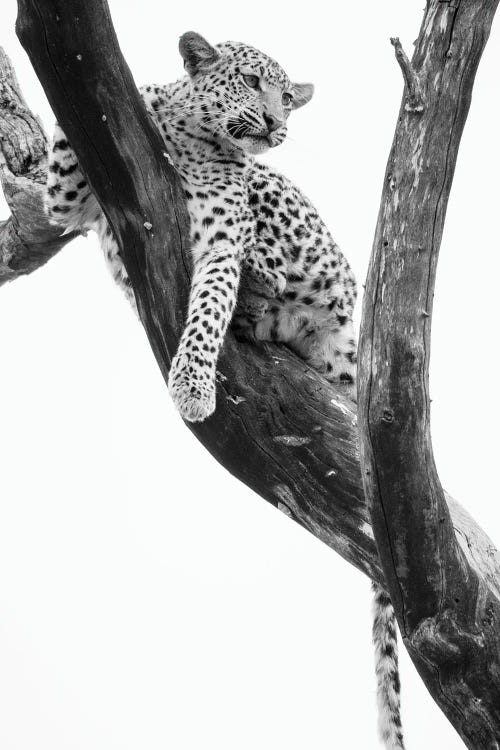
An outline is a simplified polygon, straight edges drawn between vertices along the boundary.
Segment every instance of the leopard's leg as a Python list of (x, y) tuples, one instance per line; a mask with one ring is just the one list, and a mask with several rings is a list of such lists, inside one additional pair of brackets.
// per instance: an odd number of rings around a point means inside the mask
[(253, 292), (270, 299), (280, 297), (285, 289), (287, 281), (286, 276), (286, 265), (281, 251), (277, 244), (270, 246), (266, 245), (265, 240), (260, 244), (255, 244), (247, 249), (244, 256), (242, 270), (243, 280)]
[(235, 307), (240, 276), (241, 259), (234, 243), (225, 238), (196, 253), (198, 259), (195, 263), (186, 324), (169, 376), (169, 390), (179, 412), (187, 421), (202, 421), (212, 414), (215, 408), (216, 363), (230, 321)]
[(279, 252), (253, 244), (245, 253), (242, 265), (242, 275), (239, 289), (237, 306), (232, 326), (236, 336), (240, 340), (255, 340), (254, 330), (255, 324), (265, 316), (269, 308), (270, 301), (281, 296), (286, 285), (285, 265)]
[(65, 136), (60, 126), (56, 124), (49, 156), (46, 189), (44, 200), (45, 209), (53, 223), (60, 225), (66, 234), (71, 231), (85, 231), (94, 225), (101, 213), (97, 200), (91, 192), (88, 183), (80, 169), (76, 155)]
[(293, 349), (315, 369), (320, 372), (330, 381), (344, 386), (346, 395), (356, 401), (357, 344), (352, 317), (356, 294), (356, 284), (354, 276), (344, 257), (332, 240), (327, 253), (317, 255), (317, 259), (299, 274), (292, 274), (288, 276), (289, 285), (284, 294), (285, 305), (296, 306), (299, 311), (297, 317), (303, 316), (303, 324), (294, 331), (287, 340), (288, 345)]
[(240, 340), (255, 341), (255, 323), (263, 319), (268, 310), (270, 301), (278, 298), (282, 295), (287, 283), (285, 265), (281, 250), (261, 245), (255, 244), (246, 250), (242, 265), (242, 276), (239, 290), (237, 307), (232, 326), (236, 336)]
[(118, 245), (96, 199), (79, 167), (78, 160), (62, 130), (56, 123), (49, 157), (47, 183), (44, 198), (45, 209), (52, 222), (64, 228), (64, 233), (72, 231), (84, 231), (95, 228), (110, 271), (115, 281), (120, 286), (135, 311), (136, 303), (130, 281), (121, 257)]
[(356, 341), (353, 323), (350, 317), (333, 313), (327, 309), (323, 310), (322, 316), (308, 308), (299, 308), (291, 304), (271, 303), (267, 311), (261, 319), (251, 324), (244, 325), (242, 338), (258, 341), (269, 341), (285, 344), (297, 354), (308, 364), (330, 381), (345, 387), (346, 396), (356, 401)]
[(355, 401), (356, 397), (357, 353), (356, 339), (352, 319), (341, 315), (335, 315), (318, 325), (306, 325), (298, 332), (296, 337), (288, 345), (313, 368), (324, 375), (331, 382), (343, 386), (346, 396)]

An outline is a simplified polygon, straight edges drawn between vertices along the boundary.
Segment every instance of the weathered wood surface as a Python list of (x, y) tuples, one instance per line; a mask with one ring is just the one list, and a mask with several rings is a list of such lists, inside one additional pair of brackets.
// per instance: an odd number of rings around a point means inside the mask
[(42, 210), (43, 185), (45, 181), (47, 150), (47, 140), (40, 122), (30, 111), (23, 98), (12, 66), (4, 50), (0, 47), (0, 179), (5, 197), (11, 211), (11, 216), (0, 224), (0, 285), (39, 268), (70, 240), (74, 238), (75, 234), (61, 237), (61, 230), (50, 225)]
[[(387, 168), (364, 301), (359, 363), (360, 383), (359, 418), (364, 486), (371, 510), (373, 528), (384, 572), (406, 646), (429, 690), (470, 749), (500, 748), (500, 603), (497, 574), (479, 573), (464, 554), (435, 466), (430, 433), (430, 402), (428, 388), (431, 322), (436, 267), (448, 201), (461, 137), (469, 108), (475, 75), (499, 0), (464, 0), (451, 3), (429, 0), (411, 65), (394, 39), (397, 57), (411, 91), (406, 91)], [(422, 106), (414, 107), (416, 80)]]
[[(105, 0), (19, 0), (18, 32), (56, 114), (72, 144), (120, 242), (138, 300), (141, 317), (162, 373), (166, 376), (182, 326), (189, 281), (185, 207), (175, 174), (164, 157), (161, 140), (147, 117), (129, 71), (121, 55)], [(190, 427), (215, 458), (229, 471), (372, 578), (383, 582), (360, 472), (355, 408), (304, 363), (282, 348), (269, 346), (261, 349), (236, 343), (229, 335), (220, 364), (217, 412), (205, 423)], [(492, 587), (500, 580), (500, 556), (490, 540), (458, 504), (448, 498), (450, 511), (468, 565)], [(150, 221), (151, 231), (143, 225)]]

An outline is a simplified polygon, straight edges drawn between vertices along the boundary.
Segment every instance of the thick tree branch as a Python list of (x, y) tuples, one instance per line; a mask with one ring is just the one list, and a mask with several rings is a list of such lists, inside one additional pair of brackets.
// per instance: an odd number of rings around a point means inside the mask
[(430, 401), (428, 391), (431, 316), (437, 259), (460, 140), (468, 111), (476, 72), (499, 0), (468, 0), (452, 4), (429, 0), (412, 63), (403, 63), (422, 85), (425, 109), (415, 118), (403, 101), (387, 169), (364, 302), (360, 357), (360, 397), (359, 410), (364, 487), (372, 509), (373, 528), (383, 567), (405, 643), (429, 689), (469, 747), (475, 750), (500, 747), (500, 605), (498, 583), (479, 573), (464, 557), (435, 467), (430, 434)]
[[(18, 32), (51, 103), (116, 234), (136, 293), (141, 317), (161, 371), (166, 377), (182, 326), (188, 288), (187, 225), (183, 196), (174, 173), (164, 156), (161, 139), (150, 122), (118, 46), (105, 0), (19, 0)], [(229, 335), (220, 364), (217, 412), (207, 422), (190, 427), (219, 462), (254, 490), (341, 554), (344, 558), (378, 582), (383, 580), (363, 492), (358, 456), (356, 418), (352, 405), (306, 365), (284, 349), (236, 344)], [(450, 500), (450, 508), (468, 564), (484, 581), (500, 580), (500, 557), (490, 541), (457, 504)]]
[(43, 185), (45, 181), (47, 148), (47, 141), (41, 124), (28, 108), (23, 98), (12, 66), (5, 52), (0, 47), (0, 180), (12, 217), (0, 223), (0, 285), (35, 270), (47, 261), (76, 235), (60, 236), (61, 230), (50, 225), (42, 210)]

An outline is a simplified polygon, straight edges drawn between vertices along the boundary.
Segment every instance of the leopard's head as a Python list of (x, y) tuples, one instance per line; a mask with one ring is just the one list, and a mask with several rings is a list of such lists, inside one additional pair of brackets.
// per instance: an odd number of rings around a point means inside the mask
[(226, 141), (250, 154), (261, 153), (283, 142), (287, 132), (287, 120), (291, 111), (305, 105), (313, 95), (313, 85), (292, 83), (282, 68), (271, 58), (252, 47), (236, 42), (225, 42), (214, 47), (196, 32), (187, 32), (180, 38), (179, 47), (186, 70), (191, 78), (191, 91), (190, 110), (199, 122), (199, 129)]

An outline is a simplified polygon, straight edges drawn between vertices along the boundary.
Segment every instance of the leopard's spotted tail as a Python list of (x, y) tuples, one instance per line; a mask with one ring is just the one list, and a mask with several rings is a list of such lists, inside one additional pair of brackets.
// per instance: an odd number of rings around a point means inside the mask
[(400, 713), (400, 683), (398, 663), (396, 620), (394, 611), (388, 592), (373, 582), (372, 586), (374, 594), (373, 611), (374, 616), (372, 633), (375, 650), (375, 660), (377, 683), (377, 697), (379, 716), (379, 731), (386, 750), (404, 750), (404, 746)]

